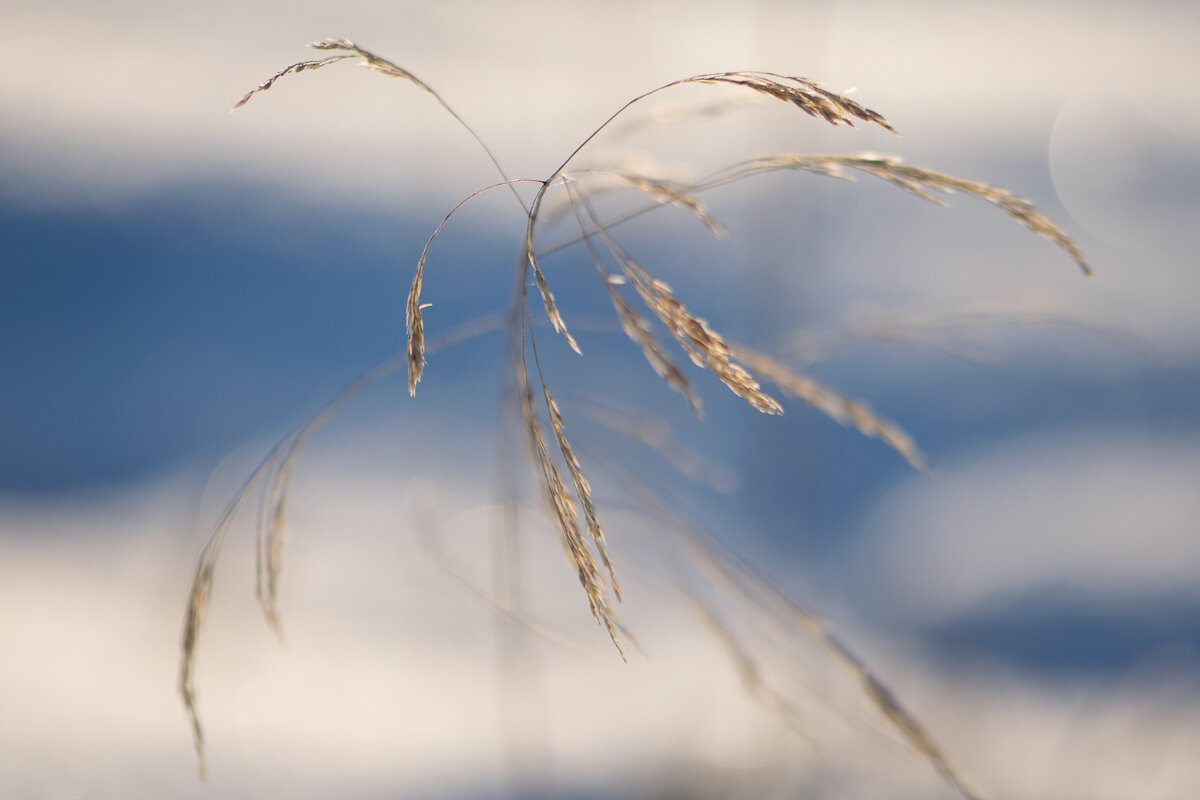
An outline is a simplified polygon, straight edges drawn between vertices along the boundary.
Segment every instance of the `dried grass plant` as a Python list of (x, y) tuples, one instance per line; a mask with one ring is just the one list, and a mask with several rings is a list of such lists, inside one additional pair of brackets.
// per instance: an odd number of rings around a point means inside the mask
[[(620, 567), (609, 555), (600, 506), (542, 366), (530, 285), (534, 287), (548, 323), (570, 349), (582, 355), (540, 260), (572, 244), (583, 248), (597, 273), (597, 289), (609, 298), (620, 330), (638, 347), (649, 367), (701, 417), (703, 404), (692, 383), (702, 377), (680, 365), (677, 352), (721, 383), (758, 413), (782, 416), (785, 406), (763, 384), (887, 445), (918, 470), (927, 464), (912, 437), (863, 403), (822, 384), (781, 357), (729, 342), (648, 268), (633, 259), (618, 241), (614, 227), (668, 205), (691, 213), (711, 235), (725, 232), (701, 200), (707, 191), (767, 173), (797, 171), (845, 180), (857, 174), (884, 180), (920, 198), (940, 203), (956, 192), (984, 200), (1066, 252), (1086, 275), (1090, 271), (1078, 246), (1061, 228), (1020, 198), (1003, 189), (869, 153), (849, 155), (776, 154), (741, 160), (690, 183), (628, 166), (604, 168), (582, 162), (586, 147), (638, 102), (683, 85), (721, 86), (793, 107), (833, 127), (865, 124), (896, 133), (884, 115), (806, 78), (762, 72), (719, 72), (676, 80), (635, 97), (606, 119), (542, 179), (511, 178), (484, 141), (434, 89), (405, 69), (345, 39), (327, 39), (309, 46), (330, 55), (286, 67), (240, 98), (237, 109), (284, 77), (352, 60), (381, 75), (402, 79), (430, 94), (480, 144), (501, 178), (453, 207), (430, 236), (417, 262), (406, 304), (407, 343), (404, 352), (364, 374), (308, 422), (272, 450), (222, 514), (197, 563), (185, 616), (179, 684), (203, 773), (204, 736), (197, 710), (195, 666), (197, 649), (220, 552), (235, 517), (261, 486), (257, 541), (257, 594), (268, 624), (279, 632), (278, 590), (286, 528), (287, 487), (304, 442), (349, 399), (388, 373), (406, 368), (409, 393), (415, 394), (429, 360), (439, 349), (488, 331), (506, 330), (509, 338), (511, 397), (544, 502), (592, 614), (622, 657), (632, 637), (619, 620)], [(525, 223), (509, 309), (431, 338), (425, 330), (423, 280), (434, 244), (447, 222), (474, 198), (507, 187), (523, 209)], [(676, 514), (670, 518), (692, 566), (714, 588), (757, 611), (765, 626), (813, 641), (857, 683), (866, 702), (964, 798), (979, 797), (926, 730), (871, 669), (814, 614), (798, 606)], [(742, 646), (694, 582), (677, 584), (696, 616), (729, 654), (749, 690), (787, 721), (797, 713), (791, 701), (760, 684), (755, 654)], [(668, 435), (627, 415), (596, 410), (613, 430), (624, 430), (694, 470), (698, 457), (670, 443)], [(645, 198), (644, 204), (605, 216), (596, 199), (616, 184), (634, 188)], [(576, 231), (564, 241), (545, 246), (538, 237), (545, 218), (573, 219)], [(719, 116), (743, 104), (725, 101), (702, 107), (703, 116)]]

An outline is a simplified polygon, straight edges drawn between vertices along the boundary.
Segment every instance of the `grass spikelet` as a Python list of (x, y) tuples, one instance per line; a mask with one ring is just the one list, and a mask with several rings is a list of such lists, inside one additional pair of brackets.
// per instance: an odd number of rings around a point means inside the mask
[(736, 362), (731, 349), (720, 334), (712, 330), (705, 320), (692, 314), (674, 295), (667, 284), (651, 276), (622, 250), (603, 227), (594, 211), (584, 197), (581, 201), (596, 231), (619, 266), (647, 307), (673, 335), (694, 363), (712, 372), (733, 392), (744, 399), (754, 408), (764, 413), (782, 416), (783, 410), (777, 400), (761, 390), (760, 385), (746, 369)]
[(606, 274), (580, 213), (580, 200), (574, 181), (564, 176), (569, 203), (580, 229), (580, 236), (605, 287), (616, 312), (622, 330), (641, 350), (644, 357), (657, 374), (667, 383), (668, 387), (680, 392), (687, 400), (697, 418), (702, 418), (702, 402), (683, 373), (669, 356), (652, 331), (648, 320), (634, 309), (618, 291), (617, 286), (625, 282), (623, 276)]
[(695, 194), (686, 187), (673, 182), (644, 175), (625, 172), (613, 172), (615, 176), (653, 198), (661, 204), (671, 204), (686, 210), (695, 216), (712, 235), (720, 237), (728, 234), (725, 229), (706, 209)]
[[(184, 621), (184, 628), (181, 646), (181, 661), (178, 686), (192, 735), (198, 770), (201, 779), (205, 776), (206, 768), (204, 734), (198, 711), (195, 683), (195, 662), (199, 640), (212, 590), (213, 575), (220, 547), (220, 541), (210, 540), (199, 559), (189, 594)], [(228, 517), (222, 527), (226, 529), (232, 517)], [(222, 530), (221, 539), (225, 538)]]
[(554, 295), (539, 265), (538, 260), (532, 245), (532, 227), (530, 225), (525, 254), (526, 261), (533, 271), (535, 282), (538, 289), (548, 318), (555, 332), (562, 335), (572, 350), (582, 356), (582, 352), (574, 338), (568, 330), (556, 303)]
[(830, 92), (811, 79), (765, 72), (740, 71), (710, 74), (689, 78), (687, 82), (718, 84), (728, 84), (742, 86), (773, 98), (789, 102), (812, 116), (821, 118), (833, 125), (855, 126), (852, 118), (877, 125), (894, 134), (898, 133), (881, 114), (863, 106), (845, 95)]
[[(198, 560), (189, 592), (184, 618), (178, 686), (191, 730), (201, 778), (206, 770), (203, 728), (199, 716), (195, 683), (196, 658), (206, 613), (212, 592), (214, 573), (223, 546), (234, 520), (259, 483), (272, 475), (260, 519), (269, 519), (274, 527), (260, 527), (259, 534), (257, 573), (259, 577), (257, 592), (268, 622), (278, 630), (279, 624), (275, 595), (282, 566), (282, 546), (285, 540), (286, 491), (295, 463), (304, 444), (318, 430), (348, 401), (384, 377), (400, 369), (405, 360), (398, 355), (377, 364), (348, 385), (304, 425), (273, 448), (241, 487), (212, 530)], [(500, 315), (491, 314), (461, 325), (430, 342), (429, 350), (442, 349), (502, 327)]]
[[(542, 478), (542, 484), (560, 534), (560, 539), (569, 558), (576, 568), (578, 578), (586, 594), (593, 617), (604, 627), (623, 659), (624, 652), (618, 633), (620, 627), (606, 597), (604, 585), (592, 553), (580, 531), (575, 501), (568, 491), (547, 446), (542, 424), (534, 409), (532, 388), (527, 371), (521, 361), (518, 374), (521, 385), (521, 408), (534, 461)], [(552, 401), (543, 381), (543, 390), (548, 400)]]
[(545, 182), (529, 213), (529, 225), (527, 229), (527, 249), (531, 248), (532, 228), (542, 199), (546, 190), (591, 142), (633, 106), (652, 96), (675, 87), (690, 84), (718, 84), (743, 86), (765, 95), (792, 103), (811, 115), (822, 118), (834, 125), (854, 126), (852, 117), (878, 125), (896, 135), (895, 130), (882, 115), (857, 103), (844, 95), (829, 92), (810, 79), (765, 72), (747, 72), (743, 71), (697, 75), (663, 84), (632, 99), (619, 108), (577, 145)]
[(608, 555), (604, 536), (592, 497), (591, 486), (566, 436), (564, 421), (556, 401), (552, 398), (547, 387), (543, 384), (543, 393), (555, 438), (575, 488), (588, 530), (595, 546), (597, 555), (608, 572), (615, 597), (619, 600), (621, 596), (621, 590)]
[(667, 386), (683, 395), (697, 418), (702, 418), (703, 414), (702, 402), (683, 373), (666, 352), (662, 345), (653, 334), (649, 321), (630, 306), (612, 284), (611, 278), (617, 276), (610, 276), (606, 281), (611, 299), (622, 329), (626, 336), (639, 346), (645, 359), (658, 375), (666, 382)]
[[(277, 80), (287, 75), (315, 69), (334, 63), (358, 57), (361, 64), (382, 75), (405, 79), (424, 90), (472, 137), (489, 159), (502, 179), (508, 182), (510, 178), (489, 146), (473, 127), (431, 86), (406, 69), (363, 48), (348, 39), (331, 37), (321, 41), (309, 43), (310, 48), (326, 51), (332, 50), (345, 51), (340, 55), (330, 56), (319, 60), (300, 62), (282, 70), (248, 93), (234, 106), (234, 111), (244, 105), (254, 94), (271, 88)], [(514, 187), (509, 185), (519, 204), (525, 207), (524, 202)]]
[(427, 91), (436, 94), (429, 86), (405, 69), (361, 47), (346, 38), (330, 37), (320, 41), (310, 43), (309, 47), (319, 50), (337, 50), (346, 51), (350, 57), (357, 56), (362, 59), (362, 65), (389, 77), (397, 77), (409, 80)]
[(380, 57), (348, 40), (339, 38), (329, 38), (308, 44), (311, 48), (325, 51), (336, 50), (344, 53), (320, 59), (300, 62), (284, 68), (244, 95), (234, 107), (234, 111), (246, 104), (254, 94), (268, 90), (281, 78), (308, 70), (314, 70), (337, 62), (359, 58), (361, 64), (383, 75), (402, 78), (410, 81), (441, 100), (437, 92), (414, 75), (396, 64)]
[(268, 483), (260, 510), (256, 554), (256, 594), (267, 622), (282, 642), (283, 632), (277, 605), (280, 576), (282, 572), (283, 549), (288, 537), (286, 519), (287, 490), (295, 460), (299, 452), (298, 448), (292, 448)]
[(416, 387), (422, 376), (425, 363), (425, 340), (422, 310), (429, 305), (421, 303), (421, 293), (423, 286), (423, 275), (430, 249), (433, 243), (453, 216), (467, 204), (479, 196), (494, 189), (505, 186), (512, 188), (518, 183), (537, 181), (506, 180), (473, 192), (457, 204), (442, 220), (427, 240), (418, 261), (406, 301), (407, 360), (408, 366), (408, 388), (410, 396), (415, 395)]
[(776, 359), (764, 353), (739, 345), (735, 350), (736, 356), (753, 372), (761, 378), (774, 384), (787, 394), (815, 408), (841, 424), (853, 427), (865, 436), (878, 438), (898, 453), (914, 468), (927, 472), (928, 466), (925, 458), (910, 435), (897, 425), (877, 415), (864, 403), (838, 393), (810, 377), (795, 371)]
[(258, 482), (277, 461), (278, 446), (259, 466), (230, 503), (214, 528), (198, 559), (190, 589), (184, 619), (178, 686), (192, 734), (199, 776), (203, 779), (206, 769), (204, 734), (198, 711), (195, 683), (195, 669), (197, 649), (212, 591), (215, 570), (222, 547), (234, 520)]
[(706, 320), (691, 313), (672, 293), (669, 286), (660, 280), (650, 278), (633, 262), (627, 259), (623, 266), (644, 302), (672, 333), (694, 363), (714, 373), (726, 386), (760, 412), (775, 415), (783, 415), (782, 406), (772, 397), (761, 389), (760, 385), (746, 369), (736, 361), (732, 350), (720, 334), (711, 329)]
[[(849, 177), (844, 168), (870, 175), (889, 182), (920, 198), (942, 205), (946, 202), (934, 192), (949, 193), (959, 192), (984, 200), (994, 205), (1032, 232), (1050, 241), (1068, 253), (1083, 273), (1090, 276), (1092, 272), (1078, 244), (1058, 225), (1034, 208), (1032, 203), (1004, 189), (903, 162), (901, 158), (866, 153), (855, 155), (816, 155), (792, 154), (763, 157), (741, 165), (729, 174), (743, 177), (748, 174), (779, 169), (798, 169), (841, 178)], [(749, 171), (740, 171), (748, 166)]]
[(416, 387), (422, 376), (426, 362), (424, 328), (420, 296), (423, 280), (424, 258), (418, 263), (406, 302), (407, 361), (408, 367), (408, 390), (411, 397), (415, 395)]
[(308, 70), (313, 70), (354, 57), (349, 55), (337, 55), (321, 59), (304, 61), (293, 64), (281, 70), (247, 93), (235, 104), (231, 110), (236, 110), (244, 106), (257, 93), (269, 90), (280, 79), (288, 75), (295, 74)]
[(906, 164), (897, 157), (861, 157), (849, 166), (885, 179), (918, 196), (937, 202), (926, 190), (934, 189), (949, 193), (957, 191), (982, 199), (998, 207), (1010, 217), (1034, 233), (1050, 241), (1068, 253), (1085, 275), (1091, 275), (1092, 271), (1077, 243), (1049, 218), (1037, 211), (1029, 201), (1013, 194), (1007, 190), (980, 182), (960, 178), (937, 171)]

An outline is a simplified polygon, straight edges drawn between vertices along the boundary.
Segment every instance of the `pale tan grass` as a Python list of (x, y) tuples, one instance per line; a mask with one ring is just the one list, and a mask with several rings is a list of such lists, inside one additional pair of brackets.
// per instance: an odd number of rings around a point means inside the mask
[(771, 396), (762, 390), (760, 384), (736, 359), (734, 353), (722, 336), (711, 328), (706, 320), (691, 313), (675, 296), (665, 282), (649, 277), (631, 258), (622, 259), (622, 267), (644, 302), (674, 336), (694, 363), (711, 371), (735, 394), (743, 398), (755, 409), (766, 414), (783, 415), (782, 406)]
[(702, 417), (703, 411), (702, 401), (682, 371), (674, 362), (654, 335), (649, 321), (630, 306), (614, 285), (620, 276), (606, 276), (605, 284), (608, 288), (610, 298), (619, 319), (622, 331), (641, 349), (643, 356), (651, 367), (668, 386), (684, 396), (696, 417)]
[(773, 98), (791, 103), (810, 115), (821, 118), (833, 125), (854, 126), (853, 119), (875, 124), (894, 134), (895, 130), (881, 114), (859, 104), (846, 95), (830, 92), (811, 79), (766, 72), (741, 71), (737, 72), (717, 73), (690, 78), (687, 82), (726, 84), (744, 87)]
[[(984, 200), (999, 208), (1015, 221), (1065, 251), (1085, 275), (1092, 276), (1092, 271), (1078, 243), (1051, 219), (1037, 210), (1031, 202), (1003, 188), (906, 163), (899, 157), (865, 153), (848, 155), (834, 154), (798, 154), (791, 153), (762, 156), (733, 164), (691, 184), (675, 183), (677, 190), (698, 203), (702, 193), (761, 174), (783, 171), (799, 171), (846, 180), (853, 179), (853, 171), (869, 175), (893, 184), (922, 199), (941, 205), (948, 205), (938, 193), (948, 195), (958, 192)], [(603, 222), (604, 227), (611, 228), (655, 210), (659, 204), (655, 203), (631, 210)], [(573, 237), (546, 248), (545, 253), (558, 251), (580, 240)]]
[[(534, 408), (532, 384), (527, 373), (518, 376), (521, 387), (521, 411), (525, 422), (534, 461), (541, 475), (543, 487), (565, 551), (576, 569), (578, 578), (585, 592), (593, 616), (603, 625), (614, 644), (624, 658), (624, 653), (618, 634), (619, 624), (607, 598), (607, 592), (591, 551), (579, 528), (577, 506), (574, 498), (567, 490), (557, 466), (548, 449), (543, 428)], [(554, 403), (543, 381), (544, 394), (548, 405)], [(566, 437), (556, 430), (556, 436), (562, 436), (559, 442), (560, 448)]]
[(617, 408), (595, 402), (577, 403), (572, 406), (576, 414), (602, 426), (607, 430), (628, 437), (656, 453), (677, 473), (718, 493), (728, 494), (736, 488), (737, 480), (733, 470), (728, 464), (718, 462), (676, 436), (669, 421), (661, 417), (650, 415), (630, 407)]
[[(852, 649), (833, 633), (819, 616), (790, 599), (754, 570), (692, 526), (683, 524), (680, 528), (694, 563), (714, 584), (724, 588), (729, 596), (740, 598), (748, 609), (761, 619), (763, 625), (784, 640), (793, 635), (795, 630), (803, 631), (822, 648), (855, 679), (864, 697), (884, 718), (911, 748), (923, 756), (934, 769), (966, 800), (982, 799), (916, 716), (905, 707), (887, 685)], [(757, 672), (756, 659), (743, 647), (736, 657), (748, 663), (740, 668)]]
[[(596, 202), (601, 196), (616, 194), (622, 190), (633, 188), (635, 182), (658, 183), (665, 188), (657, 192), (644, 188), (639, 190), (652, 201), (643, 207), (647, 213), (664, 205), (677, 205), (671, 195), (679, 195), (683, 203), (679, 204), (699, 219), (707, 228), (711, 224), (719, 230), (721, 237), (728, 234), (727, 229), (709, 213), (691, 187), (695, 186), (700, 176), (692, 166), (684, 164), (671, 164), (642, 152), (625, 149), (614, 150), (607, 141), (602, 149), (599, 145), (596, 153), (580, 161), (584, 163), (563, 171), (563, 177), (570, 181), (575, 190)], [(540, 214), (539, 225), (549, 227), (572, 213), (572, 205), (568, 198), (553, 192), (553, 202), (549, 202)], [(541, 245), (538, 253), (544, 257), (562, 248), (556, 245)]]
[(334, 63), (353, 58), (353, 55), (337, 55), (320, 59), (303, 61), (292, 64), (279, 71), (267, 79), (255, 88), (246, 93), (233, 107), (231, 111), (241, 108), (256, 94), (271, 89), (278, 80), (286, 76), (299, 73), (308, 70), (315, 70)]
[(870, 152), (853, 155), (784, 154), (759, 157), (733, 166), (704, 181), (701, 188), (706, 188), (743, 179), (751, 175), (784, 170), (801, 170), (832, 177), (849, 178), (849, 170), (873, 176), (893, 184), (920, 198), (942, 205), (947, 203), (934, 192), (949, 194), (960, 192), (989, 202), (1035, 234), (1047, 239), (1068, 253), (1085, 275), (1093, 274), (1079, 246), (1060, 226), (1033, 207), (1032, 203), (1002, 188), (910, 164), (895, 156), (881, 156)]
[(581, 506), (588, 531), (591, 536), (598, 556), (608, 572), (612, 589), (616, 599), (621, 600), (621, 590), (608, 555), (604, 534), (601, 528), (592, 496), (591, 486), (566, 436), (565, 424), (557, 403), (551, 396), (547, 387), (543, 383), (543, 395), (550, 417), (552, 429), (572, 480)]
[(419, 257), (406, 301), (407, 358), (408, 368), (408, 388), (410, 396), (415, 395), (417, 385), (421, 379), (426, 361), (424, 326), (422, 311), (431, 304), (421, 302), (425, 266), (430, 249), (436, 239), (453, 216), (472, 200), (494, 189), (501, 187), (513, 188), (515, 184), (531, 181), (507, 180), (473, 192), (457, 204), (442, 220), (427, 240)]
[(922, 471), (929, 471), (925, 458), (910, 435), (898, 425), (875, 414), (863, 401), (850, 398), (833, 390), (810, 377), (790, 368), (778, 359), (739, 344), (733, 350), (744, 365), (759, 377), (777, 386), (785, 393), (815, 408), (840, 424), (852, 426), (865, 436), (878, 438), (898, 453), (913, 467)]
[(759, 383), (734, 359), (732, 351), (722, 336), (713, 330), (704, 319), (693, 314), (676, 298), (667, 284), (652, 277), (624, 252), (599, 221), (594, 210), (583, 197), (581, 203), (597, 234), (646, 306), (672, 334), (695, 364), (711, 371), (733, 392), (747, 401), (751, 406), (764, 413), (782, 415), (782, 408), (776, 400), (761, 390)]
[(568, 330), (565, 322), (557, 305), (554, 294), (540, 267), (532, 242), (532, 225), (528, 230), (525, 254), (525, 261), (532, 270), (534, 275), (536, 285), (542, 300), (548, 318), (555, 332), (562, 335), (569, 347), (578, 354), (583, 355), (576, 340)]
[(669, 387), (681, 393), (687, 400), (693, 412), (698, 418), (702, 416), (702, 403), (684, 374), (666, 352), (662, 345), (654, 335), (649, 321), (635, 310), (623, 297), (617, 287), (626, 281), (622, 276), (609, 274), (605, 271), (583, 218), (580, 206), (580, 199), (572, 179), (564, 175), (570, 206), (578, 223), (583, 241), (597, 272), (601, 278), (616, 312), (622, 330), (628, 338), (639, 346), (647, 362)]
[[(632, 99), (611, 115), (579, 144), (543, 183), (528, 210), (522, 268), (531, 268), (547, 314), (556, 332), (562, 334), (571, 348), (580, 354), (577, 343), (569, 333), (539, 264), (534, 244), (534, 232), (545, 196), (550, 187), (556, 184), (571, 163), (597, 136), (632, 106), (662, 91), (688, 84), (706, 84), (739, 86), (791, 103), (813, 116), (822, 118), (831, 124), (853, 126), (852, 117), (878, 125), (894, 133), (893, 129), (883, 116), (844, 96), (827, 91), (810, 79), (763, 72), (725, 72), (693, 76), (659, 86)], [(745, 381), (731, 372), (728, 377), (753, 397), (752, 379)], [(707, 339), (705, 326), (699, 325), (695, 329), (701, 340)], [(771, 404), (765, 402), (755, 406), (770, 413)], [(675, 298), (664, 298), (663, 306), (664, 312)], [(675, 318), (682, 322), (688, 315), (676, 313)]]
[[(242, 107), (256, 94), (270, 89), (280, 78), (305, 71), (311, 71), (324, 66), (346, 60), (360, 59), (360, 64), (381, 75), (404, 79), (419, 87), (433, 97), (436, 101), (475, 141), (487, 156), (502, 179), (506, 181), (511, 180), (498, 159), (485, 141), (435, 89), (412, 73), (389, 60), (385, 59), (347, 39), (334, 37), (308, 44), (310, 48), (325, 51), (340, 51), (340, 54), (313, 61), (298, 62), (281, 70), (241, 98), (232, 111)], [(514, 188), (510, 187), (518, 202), (524, 207), (524, 202)]]
[[(349, 384), (312, 418), (276, 445), (246, 480), (214, 526), (199, 556), (190, 587), (184, 617), (178, 685), (192, 733), (200, 775), (204, 776), (206, 767), (203, 727), (199, 717), (195, 677), (199, 643), (212, 593), (215, 571), (223, 545), (239, 512), (262, 482), (267, 484), (259, 517), (256, 572), (257, 578), (256, 593), (269, 625), (280, 635), (282, 629), (277, 607), (277, 595), (282, 567), (283, 545), (286, 539), (286, 513), (287, 491), (298, 456), (306, 442), (349, 401), (383, 378), (403, 368), (408, 361), (402, 353), (376, 365)], [(441, 350), (501, 328), (504, 320), (500, 314), (489, 314), (447, 331), (429, 344), (429, 350)]]
[(778, 649), (784, 651), (799, 638), (813, 643), (852, 679), (862, 697), (911, 750), (917, 753), (965, 800), (983, 800), (919, 719), (903, 705), (883, 679), (816, 613), (789, 597), (747, 562), (718, 541), (664, 493), (652, 490), (645, 482), (619, 469), (613, 474), (627, 494), (638, 499), (645, 512), (658, 520), (661, 532), (672, 535), (685, 557), (668, 560), (673, 572), (671, 579), (691, 611), (726, 653), (750, 696), (794, 731), (808, 737), (811, 733), (794, 698), (768, 682), (766, 658), (746, 637), (737, 635), (732, 624), (705, 597), (714, 592), (748, 612), (752, 627)]
[[(578, 156), (632, 106), (663, 91), (685, 85), (725, 86), (791, 105), (836, 127), (862, 122), (896, 133), (884, 116), (807, 78), (754, 71), (720, 72), (691, 76), (659, 86), (631, 99), (584, 138), (546, 178), (533, 180), (537, 193), (528, 204), (485, 142), (434, 89), (407, 70), (345, 39), (327, 39), (310, 46), (334, 55), (287, 66), (241, 97), (237, 109), (284, 77), (352, 59), (378, 74), (402, 79), (426, 91), (472, 136), (493, 163), (502, 180), (465, 198), (443, 218), (422, 249), (406, 299), (406, 352), (365, 375), (268, 455), (221, 517), (198, 561), (185, 619), (180, 687), (203, 771), (203, 734), (196, 708), (195, 665), (197, 643), (212, 592), (213, 570), (233, 520), (258, 482), (267, 481), (259, 517), (257, 552), (257, 592), (269, 625), (281, 633), (277, 601), (287, 523), (287, 490), (301, 446), (345, 401), (387, 372), (408, 365), (408, 391), (414, 394), (437, 338), (427, 340), (422, 292), (431, 246), (451, 218), (470, 200), (496, 187), (507, 185), (526, 215), (508, 323), (512, 360), (507, 375), (533, 468), (569, 563), (576, 572), (592, 614), (624, 658), (623, 641), (634, 641), (613, 610), (622, 595), (591, 484), (567, 434), (567, 423), (542, 370), (529, 301), (530, 272), (551, 328), (581, 355), (539, 259), (570, 244), (583, 241), (612, 304), (619, 326), (658, 376), (699, 414), (700, 397), (654, 333), (653, 318), (669, 332), (693, 363), (708, 371), (756, 410), (781, 416), (782, 405), (761, 387), (760, 379), (868, 436), (880, 438), (915, 467), (924, 469), (925, 459), (901, 427), (873, 413), (864, 402), (845, 397), (763, 352), (731, 344), (684, 304), (669, 286), (630, 257), (611, 233), (614, 226), (668, 204), (688, 211), (715, 235), (724, 231), (698, 198), (706, 191), (767, 172), (800, 170), (843, 179), (857, 172), (885, 180), (923, 199), (941, 202), (940, 194), (958, 192), (981, 198), (1068, 253), (1086, 274), (1091, 272), (1075, 240), (1026, 201), (1003, 189), (872, 154), (766, 156), (737, 162), (692, 184), (639, 168), (584, 169), (573, 166)], [(751, 571), (691, 534), (685, 536), (692, 563), (728, 593), (785, 630), (803, 632), (857, 680), (863, 695), (900, 735), (967, 799), (977, 798), (930, 736), (877, 677), (815, 615), (786, 600)], [(783, 717), (798, 723), (799, 707), (761, 682), (754, 656), (707, 601), (681, 587), (693, 609), (731, 657), (748, 688)], [(613, 177), (651, 198), (648, 205), (603, 221), (591, 201), (595, 188), (576, 181)], [(566, 207), (577, 217), (578, 236), (552, 247), (541, 247), (537, 235), (551, 191), (566, 193)], [(530, 360), (532, 356), (546, 421), (536, 407)], [(629, 285), (649, 314), (636, 310), (622, 289)], [(610, 275), (603, 266), (597, 242), (619, 271)], [(663, 442), (643, 433), (641, 439), (664, 450)], [(554, 437), (556, 453), (549, 448), (546, 423)]]
[(723, 225), (710, 214), (694, 192), (684, 185), (672, 181), (643, 174), (639, 174), (622, 171), (612, 171), (612, 175), (655, 199), (660, 204), (669, 204), (685, 209), (698, 219), (713, 236), (726, 236), (728, 232)]

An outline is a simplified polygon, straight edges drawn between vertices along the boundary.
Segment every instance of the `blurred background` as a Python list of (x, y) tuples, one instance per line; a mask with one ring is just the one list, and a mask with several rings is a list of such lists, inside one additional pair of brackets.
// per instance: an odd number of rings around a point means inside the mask
[[(920, 718), (983, 797), (1191, 798), (1200, 736), (1200, 272), (1199, 10), (1193, 3), (1055, 2), (398, 2), (0, 3), (0, 401), (0, 795), (26, 798), (244, 797), (461, 798), (956, 796), (846, 683), (845, 670), (793, 632), (773, 637), (736, 629), (757, 672), (729, 657), (730, 640), (679, 596), (670, 528), (638, 494), (671, 499), (732, 554), (826, 620)], [(777, 353), (910, 431), (934, 467), (926, 476), (883, 445), (792, 401), (783, 420), (758, 414), (690, 365), (707, 410), (698, 422), (618, 332), (584, 251), (564, 249), (544, 264), (584, 359), (539, 328), (543, 365), (598, 494), (626, 597), (620, 612), (639, 643), (623, 663), (595, 623), (525, 473), (520, 473), (522, 624), (499, 623), (493, 579), (497, 488), (515, 468), (499, 431), (504, 334), (496, 330), (432, 355), (416, 399), (393, 377), (364, 392), (313, 439), (297, 468), (282, 604), (287, 643), (280, 648), (254, 603), (253, 509), (234, 529), (220, 566), (197, 678), (209, 745), (209, 780), (200, 782), (175, 682), (180, 627), (194, 560), (221, 510), (267, 450), (355, 378), (404, 346), (404, 299), (424, 240), (459, 199), (497, 178), (478, 146), (420, 89), (347, 63), (287, 78), (231, 115), (238, 98), (328, 36), (345, 36), (413, 71), (470, 121), (513, 176), (543, 178), (627, 99), (686, 75), (746, 68), (809, 76), (886, 115), (901, 133), (830, 127), (793, 109), (703, 85), (664, 93), (636, 108), (584, 154), (594, 163), (638, 163), (680, 178), (766, 152), (873, 152), (1005, 187), (1031, 200), (1079, 241), (1096, 273), (1084, 279), (1067, 255), (978, 200), (956, 194), (943, 209), (866, 178), (851, 183), (791, 172), (747, 181), (704, 197), (730, 235), (714, 240), (682, 210), (666, 208), (615, 230), (629, 253), (728, 337)], [(507, 307), (524, 225), (521, 209), (502, 189), (465, 208), (435, 243), (425, 277), (429, 337)], [(747, 612), (732, 594), (710, 597), (732, 627)], [(718, 117), (681, 111), (737, 102)]]

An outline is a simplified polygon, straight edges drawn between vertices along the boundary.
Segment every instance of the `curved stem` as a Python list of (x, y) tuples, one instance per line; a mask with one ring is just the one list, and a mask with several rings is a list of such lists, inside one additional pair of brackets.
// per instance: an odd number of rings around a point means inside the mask
[(514, 180), (509, 176), (494, 153), (484, 140), (446, 100), (436, 91), (426, 83), (412, 76), (413, 81), (431, 94), (434, 98), (476, 141), (487, 156), (503, 180), (499, 185), (508, 185), (523, 210), (529, 213), (530, 209), (515, 188), (515, 183), (523, 182), (521, 178)]

